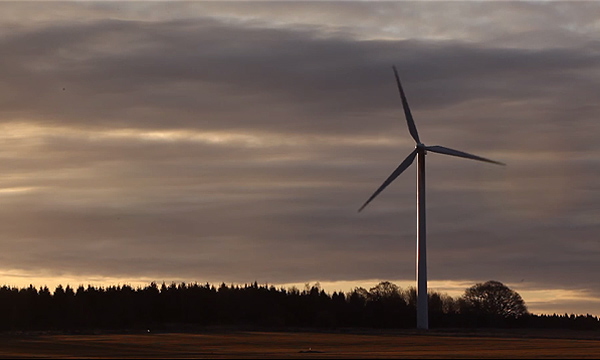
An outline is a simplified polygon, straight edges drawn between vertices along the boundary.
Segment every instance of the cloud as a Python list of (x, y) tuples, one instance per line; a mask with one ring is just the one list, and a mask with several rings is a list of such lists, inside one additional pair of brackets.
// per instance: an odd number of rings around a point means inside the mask
[[(13, 75), (3, 90), (14, 99), (4, 103), (4, 111), (20, 117), (44, 114), (46, 121), (70, 121), (80, 125), (94, 126), (98, 123), (121, 127), (213, 127), (243, 129), (260, 127), (287, 132), (313, 132), (309, 127), (318, 121), (321, 131), (356, 131), (369, 129), (363, 121), (342, 122), (342, 117), (388, 112), (398, 105), (392, 89), (394, 84), (388, 81), (391, 64), (397, 64), (411, 90), (414, 106), (431, 109), (470, 100), (475, 97), (511, 100), (538, 98), (548, 92), (560, 91), (562, 78), (571, 72), (582, 73), (597, 65), (597, 46), (591, 45), (575, 54), (571, 49), (528, 50), (524, 49), (484, 48), (454, 41), (357, 41), (343, 37), (320, 38), (318, 32), (234, 26), (205, 18), (148, 23), (143, 21), (100, 20), (82, 24), (54, 24), (41, 31), (19, 33), (4, 40), (3, 48), (7, 54), (15, 54), (3, 60)], [(532, 82), (523, 83), (523, 76), (531, 77)], [(251, 104), (276, 104), (268, 107)]]
[[(597, 224), (598, 145), (595, 139), (600, 88), (597, 26), (589, 15), (595, 5), (501, 3), (479, 4), (363, 3), (241, 4), (197, 2), (172, 4), (124, 3), (120, 13), (112, 3), (60, 4), (60, 14), (32, 10), (31, 5), (0, 5), (24, 20), (17, 24), (2, 16), (0, 104), (0, 202), (0, 238), (6, 250), (0, 258), (6, 269), (111, 278), (193, 279), (203, 281), (291, 283), (317, 279), (330, 282), (369, 279), (410, 279), (414, 278), (415, 193), (412, 167), (359, 215), (355, 211), (412, 149), (390, 65), (397, 65), (422, 139), (429, 145), (440, 144), (509, 163), (505, 168), (431, 154), (427, 157), (430, 276), (435, 281), (522, 281), (543, 288), (583, 289), (596, 295)], [(453, 21), (458, 12), (467, 20), (486, 14), (483, 21)], [(512, 14), (514, 22), (499, 21)], [(429, 11), (439, 5), (448, 11)]]

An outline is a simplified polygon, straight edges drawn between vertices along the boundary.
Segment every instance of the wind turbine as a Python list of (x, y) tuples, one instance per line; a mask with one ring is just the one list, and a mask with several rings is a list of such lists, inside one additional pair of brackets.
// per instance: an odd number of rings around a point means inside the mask
[(415, 148), (362, 206), (358, 211), (361, 211), (392, 182), (414, 162), (417, 157), (417, 247), (416, 252), (417, 264), (416, 268), (417, 276), (417, 329), (428, 329), (427, 265), (426, 264), (426, 212), (425, 189), (425, 156), (428, 151), (441, 154), (459, 157), (502, 165), (506, 165), (504, 163), (492, 160), (442, 146), (427, 146), (421, 142), (403, 89), (395, 65), (393, 68), (401, 99), (410, 135), (415, 140), (416, 144)]

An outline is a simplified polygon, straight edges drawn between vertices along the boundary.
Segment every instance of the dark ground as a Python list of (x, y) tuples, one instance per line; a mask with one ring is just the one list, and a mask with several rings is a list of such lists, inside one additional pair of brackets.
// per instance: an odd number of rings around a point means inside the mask
[(470, 331), (434, 330), (428, 332), (410, 331), (394, 331), (350, 330), (330, 332), (300, 331), (248, 331), (215, 328), (193, 333), (126, 333), (116, 334), (104, 333), (88, 334), (28, 333), (0, 335), (0, 358), (7, 358), (311, 358), (531, 358), (600, 358), (600, 333), (588, 331), (501, 330), (474, 330)]

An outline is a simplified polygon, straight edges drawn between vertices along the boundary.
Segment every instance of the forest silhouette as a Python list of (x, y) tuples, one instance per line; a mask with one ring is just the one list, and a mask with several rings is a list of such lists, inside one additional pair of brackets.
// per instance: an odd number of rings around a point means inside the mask
[[(357, 288), (347, 293), (340, 292), (326, 293), (318, 284), (305, 286), (303, 291), (293, 287), (287, 289), (254, 283), (243, 285), (222, 285), (174, 283), (158, 285), (154, 282), (144, 287), (121, 285), (104, 287), (80, 286), (76, 289), (59, 285), (52, 293), (46, 286), (38, 290), (32, 286), (22, 289), (6, 286), (0, 287), (0, 307), (5, 311), (0, 320), (0, 331), (53, 331), (78, 332), (94, 330), (167, 331), (197, 330), (207, 326), (239, 326), (269, 328), (385, 328), (389, 329), (414, 328), (416, 321), (416, 293), (413, 287), (404, 290), (385, 280), (369, 290)], [(435, 328), (472, 328), (483, 327), (506, 328), (550, 328), (600, 330), (600, 319), (591, 315), (543, 315), (529, 314), (519, 295), (498, 282), (491, 281), (484, 284), (478, 284), (466, 290), (463, 296), (456, 298), (433, 291), (429, 295), (430, 327)], [(511, 296), (500, 295), (495, 297), (485, 292), (500, 288)]]

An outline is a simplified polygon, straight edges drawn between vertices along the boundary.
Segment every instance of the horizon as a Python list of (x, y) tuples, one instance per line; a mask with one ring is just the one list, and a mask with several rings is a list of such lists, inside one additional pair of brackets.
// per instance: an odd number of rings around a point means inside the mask
[[(322, 282), (314, 280), (301, 283), (286, 283), (274, 284), (256, 281), (241, 283), (235, 283), (186, 280), (173, 281), (139, 280), (132, 281), (116, 280), (100, 280), (96, 279), (91, 281), (81, 280), (70, 283), (56, 282), (56, 278), (49, 281), (40, 281), (36, 284), (23, 282), (19, 285), (9, 284), (1, 284), (0, 286), (5, 286), (22, 289), (32, 286), (39, 291), (46, 286), (52, 295), (58, 286), (68, 287), (76, 291), (80, 286), (85, 288), (89, 286), (101, 288), (107, 288), (113, 286), (129, 286), (135, 289), (142, 289), (154, 283), (160, 286), (164, 284), (169, 285), (174, 284), (179, 285), (183, 283), (190, 285), (194, 284), (203, 285), (208, 284), (217, 288), (222, 284), (229, 286), (244, 286), (256, 283), (260, 286), (265, 286), (288, 290), (294, 288), (303, 291), (316, 286), (330, 295), (335, 292), (347, 294), (360, 287), (368, 290), (383, 281), (388, 281), (399, 286), (401, 292), (417, 286), (412, 280), (397, 281), (373, 279), (359, 282), (347, 281)], [(510, 284), (504, 284), (521, 295), (530, 313), (538, 315), (567, 314), (600, 316), (587, 312), (580, 312), (572, 310), (572, 305), (562, 303), (556, 300), (548, 301), (549, 297), (553, 299), (560, 299), (564, 301), (572, 301), (574, 296), (578, 298), (584, 298), (588, 296), (585, 292), (575, 293), (561, 289), (538, 289), (528, 290), (526, 283), (515, 287)], [(428, 290), (456, 298), (462, 297), (466, 289), (477, 284), (464, 281), (449, 282), (445, 281), (429, 281)]]
[(37, 284), (125, 282), (177, 282), (193, 279), (219, 283), (326, 284), (331, 287), (387, 281), (415, 285), (415, 167), (408, 169), (359, 215), (357, 209), (413, 148), (391, 66), (396, 67), (421, 137), (431, 145), (442, 145), (506, 163), (506, 167), (429, 154), (427, 160), (427, 244), (429, 288), (455, 294), (474, 284), (496, 279), (518, 292), (533, 311), (600, 315), (600, 170), (599, 117), (600, 113), (600, 2), (170, 2), (66, 2), (0, 2), (0, 45), (3, 74), (0, 83), (0, 284)]

